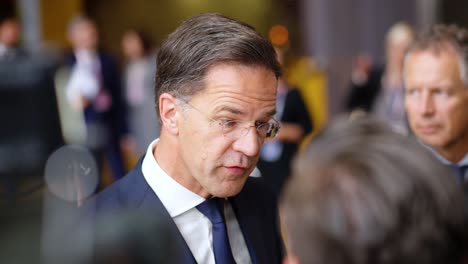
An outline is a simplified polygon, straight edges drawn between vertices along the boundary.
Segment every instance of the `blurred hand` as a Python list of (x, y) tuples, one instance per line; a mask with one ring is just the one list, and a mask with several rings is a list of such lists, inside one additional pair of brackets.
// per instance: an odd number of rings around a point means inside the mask
[(90, 103), (90, 102), (86, 97), (82, 96), (78, 96), (72, 103), (72, 108), (76, 111), (82, 111), (91, 104)]

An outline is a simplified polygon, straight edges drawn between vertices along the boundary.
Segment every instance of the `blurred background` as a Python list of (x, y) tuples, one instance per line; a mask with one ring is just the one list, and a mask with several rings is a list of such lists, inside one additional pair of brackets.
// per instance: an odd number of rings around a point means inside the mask
[[(50, 210), (66, 210), (67, 206), (77, 206), (86, 195), (107, 185), (117, 178), (111, 158), (97, 158), (98, 165), (88, 161), (89, 156), (96, 157), (95, 153), (73, 149), (53, 162), (72, 165), (45, 170), (53, 152), (65, 145), (80, 143), (80, 123), (63, 105), (65, 100), (60, 87), (67, 85), (61, 75), (66, 55), (73, 47), (70, 37), (70, 21), (78, 15), (84, 15), (92, 19), (97, 30), (99, 50), (105, 50), (115, 61), (119, 73), (114, 79), (121, 84), (122, 91), (112, 94), (114, 102), (122, 101), (124, 111), (116, 111), (126, 117), (125, 123), (139, 127), (129, 110), (139, 102), (126, 88), (133, 60), (137, 58), (126, 43), (127, 32), (137, 31), (143, 33), (151, 63), (159, 46), (166, 36), (184, 20), (196, 14), (207, 12), (217, 12), (252, 25), (283, 52), (287, 85), (300, 91), (313, 128), (298, 143), (310, 141), (331, 117), (348, 110), (347, 102), (351, 88), (352, 74), (356, 69), (366, 72), (372, 67), (387, 63), (386, 35), (391, 26), (399, 22), (405, 22), (419, 32), (436, 23), (454, 23), (468, 27), (468, 1), (462, 0), (214, 0), (0, 0), (0, 21), (13, 20), (17, 26), (0, 28), (0, 229), (0, 263), (37, 263), (41, 261), (40, 242), (50, 219)], [(61, 172), (75, 169), (84, 164), (97, 170), (96, 179), (90, 181), (71, 199), (65, 187), (70, 182), (52, 183)], [(141, 154), (137, 141), (141, 131), (130, 130), (130, 137), (120, 138), (122, 159), (125, 171), (133, 165)], [(8, 51), (9, 45), (15, 49), (15, 53), (4, 52), (2, 60), (2, 50)], [(157, 138), (157, 132), (149, 132), (149, 138)], [(59, 199), (63, 204), (53, 202), (49, 199)], [(121, 131), (110, 131), (117, 134)]]
[[(15, 13), (22, 21), (22, 43), (29, 49), (36, 50), (40, 47), (45, 48), (62, 49), (68, 46), (65, 33), (67, 24), (71, 18), (77, 14), (86, 14), (95, 20), (100, 31), (101, 44), (121, 58), (120, 39), (125, 30), (131, 27), (137, 27), (149, 32), (156, 46), (183, 20), (195, 14), (206, 12), (218, 12), (246, 22), (252, 25), (263, 34), (287, 34), (284, 41), (280, 36), (276, 36), (279, 45), (287, 47), (289, 57), (311, 56), (326, 72), (331, 82), (329, 92), (333, 97), (329, 106), (333, 113), (340, 111), (342, 100), (340, 96), (344, 93), (353, 61), (360, 54), (367, 54), (376, 62), (384, 60), (384, 36), (389, 27), (399, 21), (405, 21), (414, 26), (418, 32), (437, 22), (456, 23), (466, 26), (468, 19), (465, 14), (468, 9), (468, 2), (461, 0), (377, 0), (354, 0), (350, 1), (336, 0), (258, 0), (254, 1), (242, 0), (235, 1), (193, 0), (153, 1), (137, 0), (133, 1), (123, 0), (69, 0), (65, 1), (53, 0), (1, 0), (1, 12), (7, 14)], [(277, 25), (285, 27), (286, 31), (274, 30)]]

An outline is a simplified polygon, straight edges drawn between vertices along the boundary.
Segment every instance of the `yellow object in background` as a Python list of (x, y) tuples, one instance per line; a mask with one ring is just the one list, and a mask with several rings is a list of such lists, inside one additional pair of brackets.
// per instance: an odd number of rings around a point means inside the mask
[(313, 126), (313, 131), (308, 135), (306, 137), (301, 144), (301, 149), (312, 140), (320, 132), (327, 122), (329, 114), (328, 109), (327, 79), (325, 73), (319, 68), (311, 57), (301, 57), (293, 63), (288, 68), (287, 80), (290, 85), (299, 89), (304, 100), (312, 120)]
[(82, 0), (43, 0), (39, 1), (40, 5), (41, 29), (43, 41), (48, 45), (58, 48), (63, 48), (67, 46), (66, 35), (68, 23), (72, 17), (82, 13), (83, 9), (83, 5)]

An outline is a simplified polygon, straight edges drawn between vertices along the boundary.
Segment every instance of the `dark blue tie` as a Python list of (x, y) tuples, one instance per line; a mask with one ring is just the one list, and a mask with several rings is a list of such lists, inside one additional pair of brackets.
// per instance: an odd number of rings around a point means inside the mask
[(212, 224), (213, 244), (215, 260), (216, 264), (231, 264), (235, 263), (231, 250), (227, 233), (224, 217), (224, 199), (216, 198), (211, 198), (213, 199), (208, 199), (201, 204), (196, 207), (202, 213), (210, 220)]
[(458, 180), (461, 184), (464, 184), (465, 180), (465, 174), (468, 168), (468, 165), (463, 165), (459, 166), (459, 165), (454, 164), (452, 165), (451, 166), (452, 170), (454, 171), (456, 176), (457, 176)]

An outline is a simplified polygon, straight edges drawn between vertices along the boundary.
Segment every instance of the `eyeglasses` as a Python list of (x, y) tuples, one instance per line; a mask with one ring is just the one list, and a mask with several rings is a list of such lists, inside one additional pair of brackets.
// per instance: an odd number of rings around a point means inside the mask
[(280, 126), (279, 122), (274, 119), (272, 119), (266, 122), (259, 121), (255, 121), (255, 125), (246, 125), (250, 121), (242, 121), (225, 119), (221, 119), (217, 120), (210, 117), (203, 112), (187, 102), (179, 99), (178, 101), (190, 107), (198, 112), (206, 118), (213, 123), (217, 124), (220, 128), (223, 135), (232, 139), (239, 139), (247, 134), (251, 127), (254, 127), (259, 138), (263, 140), (267, 138), (274, 138), (278, 133)]

